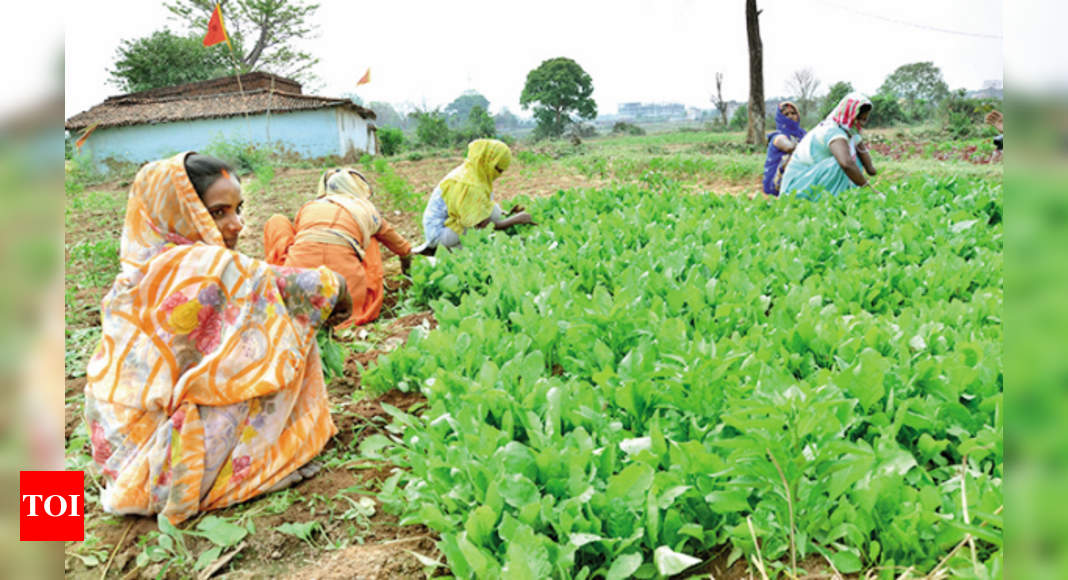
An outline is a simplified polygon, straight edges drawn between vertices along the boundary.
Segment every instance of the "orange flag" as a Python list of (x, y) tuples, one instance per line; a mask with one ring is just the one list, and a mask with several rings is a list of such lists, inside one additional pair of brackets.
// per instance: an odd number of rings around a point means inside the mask
[(232, 48), (222, 19), (221, 8), (217, 2), (208, 25), (208, 30), (203, 40), (203, 46), (209, 47), (224, 41)]
[(370, 69), (369, 67), (363, 76), (362, 76), (356, 84), (358, 86), (369, 83), (370, 81)]
[(91, 125), (87, 128), (76, 142), (75, 144), (79, 152), (82, 147), (91, 133), (96, 129), (100, 122), (96, 122)]

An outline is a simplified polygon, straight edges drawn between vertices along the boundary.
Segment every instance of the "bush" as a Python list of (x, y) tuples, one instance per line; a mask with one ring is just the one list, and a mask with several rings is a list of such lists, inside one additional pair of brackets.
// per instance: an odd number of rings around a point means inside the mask
[(632, 135), (636, 136), (641, 135), (645, 135), (645, 130), (637, 125), (623, 121), (618, 121), (613, 126), (611, 132), (614, 135)]
[(395, 155), (401, 151), (404, 141), (404, 134), (400, 129), (387, 127), (382, 127), (377, 130), (382, 155), (389, 156)]
[(475, 106), (470, 111), (467, 119), (464, 125), (454, 136), (455, 141), (459, 144), (465, 144), (476, 139), (483, 138), (492, 138), (496, 133), (496, 127), (493, 119), (482, 106)]
[(944, 101), (942, 105), (942, 128), (955, 138), (965, 138), (982, 134), (985, 124), (985, 115), (997, 107), (999, 101), (991, 99), (975, 99), (966, 97), (966, 92), (962, 89), (952, 93)]
[(748, 112), (747, 105), (743, 105), (736, 108), (729, 121), (729, 128), (734, 131), (747, 129), (748, 123)]
[(426, 112), (418, 111), (410, 115), (417, 120), (416, 133), (418, 141), (425, 146), (434, 147), (448, 147), (453, 141), (452, 133), (448, 127), (446, 117), (438, 110)]
[(596, 137), (597, 135), (596, 127), (589, 123), (574, 122), (568, 127), (568, 136), (576, 136), (582, 138), (589, 138)]
[(271, 156), (272, 152), (270, 148), (242, 141), (229, 141), (223, 138), (217, 138), (202, 152), (227, 162), (241, 173), (253, 173), (271, 164)]
[(906, 121), (906, 117), (904, 112), (896, 97), (888, 94), (876, 94), (871, 99), (873, 107), (868, 124), (871, 127), (886, 127)]

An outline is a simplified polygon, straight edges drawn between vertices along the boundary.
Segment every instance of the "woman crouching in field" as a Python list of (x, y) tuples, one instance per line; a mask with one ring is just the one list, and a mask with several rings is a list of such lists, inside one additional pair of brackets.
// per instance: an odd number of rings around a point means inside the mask
[(344, 278), (323, 267), (316, 269), (279, 268), (233, 251), (242, 227), (242, 188), (231, 168), (215, 158), (184, 152), (172, 158), (149, 163), (138, 172), (129, 194), (121, 247), (121, 270), (102, 304), (102, 338), (87, 367), (85, 418), (91, 437), (93, 458), (104, 476), (101, 504), (107, 512), (126, 514), (162, 514), (175, 524), (201, 511), (224, 507), (292, 483), (311, 472), (307, 465), (337, 430), (331, 418), (315, 335), (320, 324), (334, 325), (349, 317), (351, 306)]
[(800, 124), (800, 115), (799, 110), (795, 104), (789, 101), (785, 101), (779, 105), (776, 116), (776, 131), (768, 134), (767, 156), (763, 181), (763, 190), (765, 194), (772, 196), (778, 196), (784, 170), (788, 163), (791, 156), (797, 145), (807, 134)]
[(499, 140), (487, 139), (478, 139), (469, 144), (466, 158), (462, 164), (450, 171), (434, 190), (424, 212), (423, 223), (426, 243), (415, 251), (430, 255), (440, 245), (450, 248), (460, 247), (460, 236), (469, 228), (481, 228), (493, 223), (496, 230), (501, 230), (519, 224), (534, 224), (530, 215), (517, 206), (510, 213), (510, 217), (503, 217), (501, 207), (493, 201), (493, 183), (511, 164), (511, 154), (507, 145)]
[(276, 214), (267, 221), (264, 231), (264, 244), (267, 261), (272, 264), (300, 267), (313, 267), (324, 265), (344, 276), (354, 305), (352, 315), (340, 324), (339, 328), (365, 324), (376, 319), (379, 315), (384, 295), (383, 266), (379, 241), (400, 257), (402, 272), (407, 272), (410, 263), (411, 245), (382, 216), (371, 201), (372, 190), (364, 176), (353, 169), (339, 168), (326, 171), (319, 181), (316, 198), (302, 206), (293, 224), (284, 216)]
[(782, 181), (782, 195), (791, 195), (812, 200), (818, 199), (822, 190), (834, 195), (856, 186), (867, 186), (874, 190), (864, 172), (871, 176), (877, 174), (870, 155), (861, 137), (861, 130), (867, 124), (872, 108), (872, 103), (868, 98), (858, 93), (851, 93), (842, 99), (829, 116), (805, 136), (797, 146), (785, 170)]

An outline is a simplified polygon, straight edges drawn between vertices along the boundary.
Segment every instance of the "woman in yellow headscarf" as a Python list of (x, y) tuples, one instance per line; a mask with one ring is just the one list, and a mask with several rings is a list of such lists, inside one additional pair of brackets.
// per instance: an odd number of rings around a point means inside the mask
[(402, 271), (407, 272), (412, 247), (380, 214), (371, 201), (372, 189), (362, 174), (350, 168), (337, 168), (325, 172), (319, 181), (316, 199), (308, 202), (298, 211), (294, 225), (284, 216), (276, 214), (267, 221), (264, 231), (264, 244), (267, 261), (273, 264), (300, 267), (326, 266), (345, 277), (354, 306), (352, 314), (339, 328), (365, 324), (376, 319), (379, 315), (384, 295), (382, 258), (379, 246), (379, 241), (400, 257)]
[(510, 217), (505, 218), (499, 205), (493, 201), (493, 182), (510, 166), (511, 154), (507, 145), (499, 140), (487, 139), (478, 139), (469, 144), (466, 158), (462, 164), (450, 171), (434, 190), (424, 212), (423, 221), (426, 243), (416, 251), (430, 254), (439, 245), (451, 248), (460, 246), (459, 236), (469, 228), (480, 228), (492, 223), (498, 231), (518, 224), (534, 224), (528, 213), (514, 209)]
[(240, 184), (231, 168), (210, 156), (184, 153), (145, 165), (136, 176), (129, 195), (121, 248), (121, 269), (101, 308), (102, 339), (87, 367), (85, 417), (91, 437), (92, 453), (106, 483), (100, 497), (105, 511), (126, 514), (163, 514), (176, 524), (203, 510), (225, 507), (294, 481), (337, 429), (332, 422), (315, 335), (320, 324), (335, 324), (348, 317), (351, 310), (344, 278), (326, 269), (279, 268), (232, 251), (242, 227)]

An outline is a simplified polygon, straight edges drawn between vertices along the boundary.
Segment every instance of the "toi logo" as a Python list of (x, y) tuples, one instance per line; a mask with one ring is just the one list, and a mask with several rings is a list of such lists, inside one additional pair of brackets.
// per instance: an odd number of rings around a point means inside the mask
[(20, 541), (84, 541), (84, 473), (80, 471), (20, 471)]

